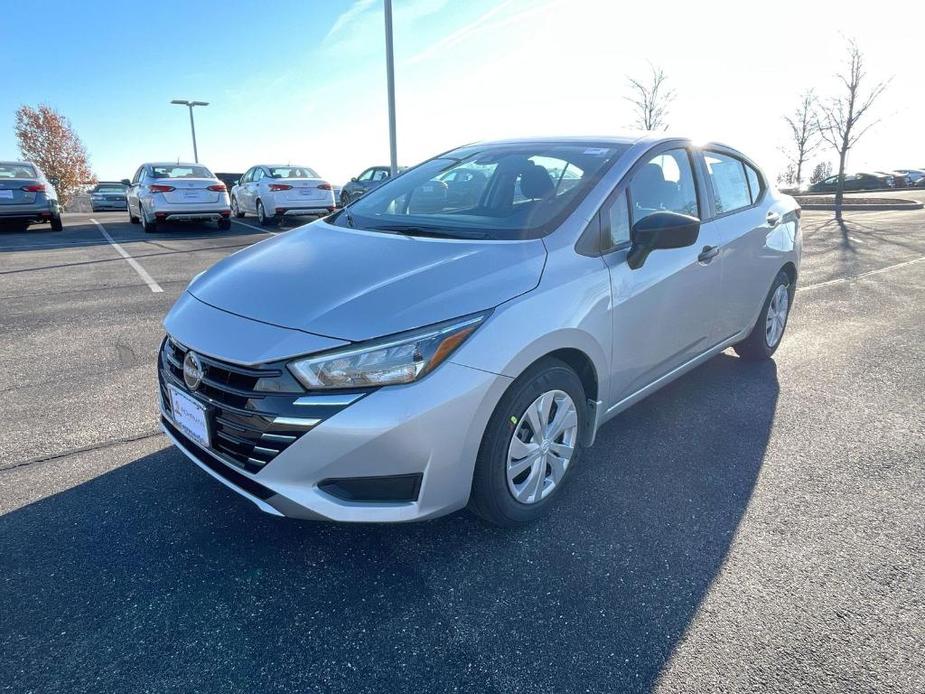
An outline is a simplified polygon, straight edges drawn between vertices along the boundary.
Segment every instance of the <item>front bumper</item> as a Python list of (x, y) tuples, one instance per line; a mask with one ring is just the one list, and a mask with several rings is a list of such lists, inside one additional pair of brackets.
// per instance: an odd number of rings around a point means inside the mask
[[(230, 449), (216, 437), (230, 419), (238, 424), (245, 420), (224, 414), (221, 403), (199, 392), (190, 393), (208, 407), (213, 429), (212, 449), (204, 449), (183, 436), (173, 421), (164, 389), (161, 396), (162, 427), (175, 444), (197, 465), (266, 512), (300, 518), (356, 522), (398, 522), (419, 520), (439, 516), (464, 507), (468, 501), (476, 456), (487, 421), (511, 379), (448, 362), (417, 383), (383, 388), (355, 396), (332, 393), (281, 396), (248, 402), (241, 407), (250, 422), (252, 410), (291, 407), (304, 410), (316, 423), (308, 426), (278, 452), (256, 455), (249, 464), (247, 448)], [(385, 483), (392, 489), (413, 489), (413, 498), (360, 500), (338, 492), (333, 480), (363, 480), (368, 488), (381, 489)], [(172, 377), (161, 361), (160, 375), (162, 386), (167, 380), (177, 388), (182, 381)], [(274, 415), (256, 417), (268, 423), (263, 435), (277, 436), (282, 429), (270, 429)], [(308, 403), (304, 406), (294, 404), (301, 399)], [(251, 435), (237, 432), (242, 439)]]

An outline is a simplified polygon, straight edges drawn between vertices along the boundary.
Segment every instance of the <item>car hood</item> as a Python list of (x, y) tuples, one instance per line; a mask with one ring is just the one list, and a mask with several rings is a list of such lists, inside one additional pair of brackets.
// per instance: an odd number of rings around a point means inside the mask
[(547, 254), (542, 240), (512, 241), (477, 241), (424, 238), (342, 228), (319, 221), (258, 243), (227, 257), (194, 280), (187, 290), (200, 301), (228, 312), (270, 324), (348, 341), (361, 341), (408, 330), (491, 308), (538, 286)]

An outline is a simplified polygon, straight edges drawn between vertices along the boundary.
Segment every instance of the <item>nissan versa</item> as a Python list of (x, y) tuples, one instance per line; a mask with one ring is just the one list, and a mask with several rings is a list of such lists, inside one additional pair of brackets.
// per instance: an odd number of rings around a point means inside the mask
[[(383, 184), (334, 215), (238, 251), (195, 279), (169, 313), (159, 363), (163, 428), (180, 449), (209, 473), (271, 514), (345, 521), (407, 521), (435, 517), (467, 506), (489, 521), (507, 526), (528, 522), (547, 512), (600, 426), (620, 411), (730, 346), (744, 359), (769, 359), (781, 342), (794, 296), (801, 251), (798, 204), (775, 190), (751, 159), (723, 145), (695, 146), (688, 140), (649, 136), (641, 138), (532, 139), (473, 144), (442, 154)], [(465, 196), (453, 189), (457, 180), (465, 181)]]

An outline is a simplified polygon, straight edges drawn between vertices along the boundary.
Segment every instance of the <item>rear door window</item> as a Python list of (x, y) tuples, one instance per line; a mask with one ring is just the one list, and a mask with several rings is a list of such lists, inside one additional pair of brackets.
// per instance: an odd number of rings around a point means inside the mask
[(745, 168), (746, 175), (748, 182), (751, 196), (751, 200), (753, 204), (760, 198), (764, 188), (760, 174), (751, 166), (746, 163)]
[(712, 189), (717, 214), (727, 213), (750, 206), (752, 202), (751, 196), (743, 162), (739, 159), (720, 153), (706, 151), (704, 155), (708, 176)]

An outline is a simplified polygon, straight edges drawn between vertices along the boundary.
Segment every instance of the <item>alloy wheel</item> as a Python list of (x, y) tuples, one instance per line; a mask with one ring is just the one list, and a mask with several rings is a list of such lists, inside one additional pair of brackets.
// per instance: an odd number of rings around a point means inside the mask
[(775, 347), (780, 340), (783, 334), (787, 319), (789, 308), (789, 287), (781, 283), (776, 289), (772, 297), (767, 311), (765, 336), (768, 347)]
[(562, 390), (551, 390), (540, 395), (526, 410), (515, 426), (508, 450), (506, 474), (509, 491), (518, 502), (525, 504), (534, 504), (549, 496), (564, 477), (574, 453), (578, 435), (578, 416), (575, 404), (570, 396)]

